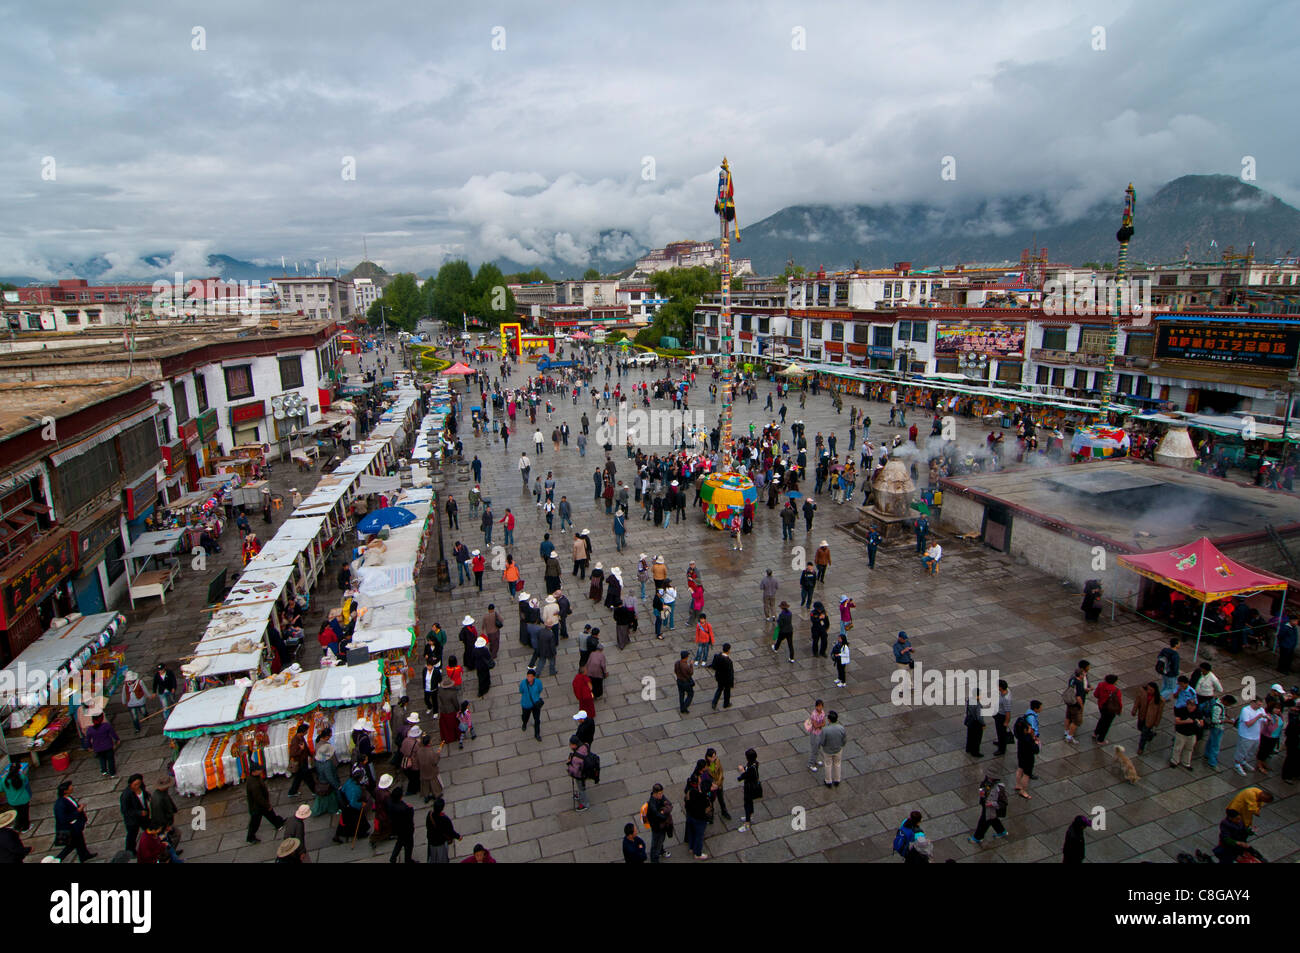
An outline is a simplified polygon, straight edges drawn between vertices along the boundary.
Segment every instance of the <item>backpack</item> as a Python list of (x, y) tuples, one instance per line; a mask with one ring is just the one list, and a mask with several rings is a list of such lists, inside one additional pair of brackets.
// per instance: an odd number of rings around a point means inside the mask
[(895, 836), (892, 847), (893, 852), (897, 854), (901, 857), (906, 858), (909, 849), (913, 838), (911, 830), (905, 826), (900, 826)]
[(1077, 688), (1077, 682), (1074, 676), (1071, 676), (1062, 692), (1062, 702), (1067, 706), (1079, 704), (1079, 696)]
[(601, 766), (600, 757), (589, 750), (585, 757), (583, 757), (580, 770), (582, 779), (599, 783)]
[(1017, 740), (1028, 737), (1030, 733), (1028, 722), (1023, 714), (1013, 723), (1012, 730), (1013, 735)]
[(1009, 799), (1004, 784), (1000, 783), (996, 787), (996, 815), (999, 819), (1007, 817)]
[(1164, 675), (1166, 671), (1166, 660), (1163, 653), (1157, 657), (1155, 664), (1155, 670), (1157, 674)]

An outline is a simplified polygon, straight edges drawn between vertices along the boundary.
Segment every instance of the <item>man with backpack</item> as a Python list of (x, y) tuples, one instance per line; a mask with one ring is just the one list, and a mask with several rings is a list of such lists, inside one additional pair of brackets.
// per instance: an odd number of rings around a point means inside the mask
[(1009, 798), (1004, 785), (999, 779), (986, 776), (980, 785), (978, 794), (981, 813), (975, 832), (968, 839), (972, 844), (981, 844), (985, 835), (991, 826), (994, 831), (994, 836), (998, 838), (1006, 837), (1007, 833), (1000, 819), (1007, 816)]
[(599, 756), (591, 752), (589, 746), (581, 743), (577, 735), (573, 735), (569, 740), (570, 753), (566, 763), (566, 769), (576, 786), (574, 795), (577, 813), (588, 810), (586, 780), (592, 780), (598, 782), (600, 766)]
[(1023, 798), (1030, 799), (1028, 792), (1029, 782), (1034, 779), (1033, 771), (1037, 754), (1040, 750), (1039, 737), (1039, 712), (1042, 707), (1041, 701), (1035, 699), (1030, 701), (1028, 710), (1016, 720), (1012, 728), (1012, 734), (1017, 746), (1017, 770), (1015, 782), (1015, 792)]
[(1177, 648), (1181, 642), (1178, 638), (1174, 637), (1169, 640), (1169, 647), (1160, 649), (1155, 664), (1155, 671), (1162, 676), (1161, 693), (1166, 698), (1170, 697), (1177, 689), (1177, 680), (1179, 673), (1180, 657)]

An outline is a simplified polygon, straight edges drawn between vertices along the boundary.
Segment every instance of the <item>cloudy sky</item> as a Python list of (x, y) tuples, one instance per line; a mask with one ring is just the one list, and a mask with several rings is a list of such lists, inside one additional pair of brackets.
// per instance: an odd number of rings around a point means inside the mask
[[(5, 4), (0, 61), (0, 275), (67, 276), (65, 264), (104, 254), (117, 278), (145, 274), (140, 255), (175, 251), (172, 267), (204, 274), (208, 252), (261, 261), (359, 260), (365, 235), (371, 257), (391, 269), (429, 269), (448, 257), (584, 264), (595, 249), (605, 258), (632, 257), (639, 248), (716, 232), (711, 206), (720, 157), (732, 160), (742, 227), (790, 204), (952, 200), (1043, 189), (1067, 216), (1134, 180), (1141, 190), (1193, 171), (1239, 174), (1244, 156), (1254, 157), (1258, 185), (1300, 206), (1294, 55), (1300, 35), (1297, 3), (1181, 4), (1162, 2), (743, 3), (732, 6), (686, 2), (564, 4), (359, 2), (139, 2), (128, 4)], [(940, 179), (944, 156), (955, 159), (956, 180)]]

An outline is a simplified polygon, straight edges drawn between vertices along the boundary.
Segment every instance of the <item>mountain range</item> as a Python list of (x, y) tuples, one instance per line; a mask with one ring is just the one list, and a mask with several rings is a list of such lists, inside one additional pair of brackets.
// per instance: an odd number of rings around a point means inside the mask
[[(877, 268), (908, 260), (917, 268), (964, 263), (1018, 261), (1023, 248), (1047, 248), (1052, 263), (1114, 262), (1122, 192), (1117, 188), (1115, 200), (1097, 204), (1065, 223), (1048, 195), (1030, 194), (943, 206), (926, 203), (789, 206), (742, 229), (742, 239), (732, 253), (751, 259), (757, 274), (779, 274), (790, 260), (809, 269)], [(1253, 241), (1256, 261), (1270, 261), (1300, 250), (1300, 211), (1260, 188), (1227, 175), (1185, 175), (1138, 199), (1129, 261), (1155, 264), (1179, 261), (1186, 255), (1193, 261), (1217, 260), (1230, 245), (1242, 254)], [(588, 248), (591, 259), (584, 265), (555, 261), (528, 266), (503, 258), (494, 262), (507, 274), (539, 267), (555, 278), (579, 277), (590, 266), (607, 275), (628, 271), (635, 260), (626, 257), (630, 248), (650, 251), (624, 230), (602, 231)], [(279, 265), (262, 265), (225, 254), (208, 255), (209, 273), (231, 279), (269, 281), (284, 274)], [(55, 272), (96, 281), (112, 264), (102, 255), (84, 261), (63, 263)], [(167, 277), (171, 253), (159, 252), (142, 259), (158, 270), (137, 276), (141, 282)], [(0, 276), (0, 280), (22, 285), (39, 282), (29, 275)], [(418, 276), (435, 275), (438, 264), (415, 268)]]

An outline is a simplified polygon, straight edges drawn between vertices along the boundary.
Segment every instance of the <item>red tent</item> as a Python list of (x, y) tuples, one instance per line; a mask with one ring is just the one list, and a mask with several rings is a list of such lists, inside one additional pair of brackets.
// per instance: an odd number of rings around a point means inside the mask
[(1120, 565), (1201, 602), (1203, 606), (1193, 662), (1198, 655), (1206, 604), (1239, 595), (1248, 595), (1265, 591), (1288, 590), (1287, 580), (1249, 569), (1225, 556), (1206, 536), (1185, 545), (1166, 550), (1118, 557)]
[(467, 376), (475, 373), (474, 369), (461, 362), (457, 362), (439, 373), (443, 376)]

